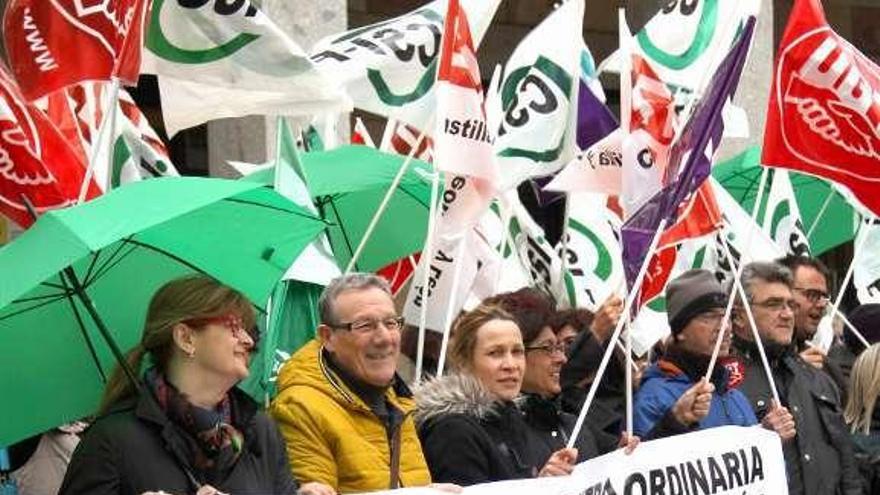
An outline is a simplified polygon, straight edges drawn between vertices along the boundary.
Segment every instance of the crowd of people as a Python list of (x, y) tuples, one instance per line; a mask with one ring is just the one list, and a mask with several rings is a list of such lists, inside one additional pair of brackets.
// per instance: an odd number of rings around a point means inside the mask
[[(730, 291), (711, 272), (691, 269), (670, 282), (665, 295), (671, 335), (635, 364), (632, 437), (625, 432), (626, 355), (618, 348), (598, 387), (584, 426), (568, 449), (580, 410), (624, 309), (622, 300), (613, 296), (596, 311), (557, 308), (541, 291), (529, 288), (493, 296), (455, 319), (447, 356), (450, 369), (433, 379), (439, 346), (428, 337), (425, 376), (415, 385), (403, 376), (416, 331), (404, 325), (385, 280), (372, 274), (350, 273), (329, 283), (319, 301), (319, 323), (315, 339), (294, 353), (277, 374), (277, 395), (267, 410), (234, 386), (248, 375), (249, 359), (259, 341), (252, 306), (240, 293), (205, 276), (191, 276), (167, 283), (152, 298), (140, 343), (126, 356), (132, 369), (146, 371), (135, 385), (118, 369), (106, 388), (100, 410), (76, 449), (60, 485), (60, 495), (223, 494), (290, 494), (329, 495), (430, 485), (442, 491), (457, 492), (467, 485), (512, 479), (570, 474), (576, 464), (616, 449), (637, 450), (639, 442), (725, 425), (765, 428), (780, 436), (791, 495), (880, 494), (880, 408), (874, 408), (880, 391), (880, 344), (866, 348), (860, 339), (837, 337), (828, 353), (811, 344), (829, 301), (827, 269), (816, 258), (788, 257), (776, 262), (756, 262), (745, 266), (728, 327), (724, 321)], [(850, 313), (852, 322), (870, 341), (877, 333), (878, 305), (865, 305)], [(720, 363), (708, 370), (716, 350)]]

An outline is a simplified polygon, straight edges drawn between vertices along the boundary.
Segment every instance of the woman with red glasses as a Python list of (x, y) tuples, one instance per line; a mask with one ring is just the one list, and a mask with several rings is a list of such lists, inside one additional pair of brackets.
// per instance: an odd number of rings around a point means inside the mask
[[(285, 446), (275, 425), (254, 401), (234, 386), (248, 375), (249, 360), (258, 340), (254, 311), (249, 301), (240, 293), (206, 276), (195, 275), (171, 281), (157, 291), (150, 303), (141, 341), (126, 356), (133, 371), (143, 370), (140, 394), (118, 366), (106, 387), (98, 417), (74, 453), (60, 491), (61, 495), (137, 495), (150, 492), (163, 492), (171, 494), (295, 494), (299, 489), (289, 470)], [(323, 486), (302, 486), (303, 493), (326, 493)]]

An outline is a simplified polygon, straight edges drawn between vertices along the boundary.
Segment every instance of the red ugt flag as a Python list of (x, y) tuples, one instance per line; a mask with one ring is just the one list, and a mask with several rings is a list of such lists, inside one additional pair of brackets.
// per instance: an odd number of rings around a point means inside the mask
[(777, 55), (777, 64), (770, 96), (762, 159), (765, 165), (790, 168), (830, 179), (848, 187), (862, 203), (876, 213), (880, 214), (880, 144), (880, 68), (829, 27), (819, 0), (796, 0)]
[[(18, 88), (5, 68), (0, 68), (0, 211), (25, 229), (33, 223), (33, 219), (26, 206), (26, 200), (40, 213), (52, 209), (67, 207), (76, 203), (85, 173), (85, 167), (80, 157), (43, 113), (31, 104), (25, 102)], [(89, 198), (100, 194), (100, 190), (92, 183), (89, 190)]]
[(139, 72), (144, 20), (149, 0), (9, 0), (3, 19), (4, 39), (10, 65), (26, 99), (31, 101), (68, 86), (88, 80), (107, 80), (115, 76), (128, 85), (136, 84)]

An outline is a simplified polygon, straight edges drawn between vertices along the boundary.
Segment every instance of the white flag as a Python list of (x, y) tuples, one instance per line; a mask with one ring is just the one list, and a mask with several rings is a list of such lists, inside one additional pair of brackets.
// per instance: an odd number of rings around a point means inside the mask
[[(435, 82), (447, 7), (447, 0), (435, 0), (413, 11), (398, 17), (324, 38), (311, 48), (310, 57), (321, 72), (335, 81), (341, 81), (356, 107), (406, 123), (429, 132), (433, 131), (428, 121), (436, 106)], [(461, 4), (467, 14), (476, 47), (480, 43), (498, 7), (500, 0), (462, 0)]]
[(350, 104), (338, 84), (318, 72), (303, 50), (288, 36), (253, 2), (185, 2), (166, 0), (154, 0), (152, 8), (151, 19), (142, 60), (142, 72), (158, 75), (165, 123), (169, 136), (180, 130), (212, 119), (253, 114), (298, 115), (349, 110)]
[(611, 195), (620, 195), (622, 180), (622, 158), (621, 143), (622, 133), (619, 128), (595, 143), (568, 163), (564, 169), (560, 171), (544, 189), (553, 191), (574, 192), (588, 192)]
[(785, 254), (803, 255), (809, 256), (811, 251), (801, 218), (800, 212), (787, 169), (772, 169), (773, 178), (769, 192), (763, 223), (763, 229)]
[(854, 255), (853, 262), (855, 266), (853, 275), (858, 299), (861, 304), (880, 303), (880, 255), (880, 227), (869, 219), (863, 223), (853, 245), (862, 247), (860, 251)]
[(489, 100), (501, 117), (494, 144), (502, 174), (501, 190), (513, 188), (527, 178), (551, 175), (560, 169), (573, 158), (574, 144), (574, 120), (577, 110), (577, 97), (583, 49), (582, 26), (584, 7), (584, 0), (568, 0), (552, 12), (521, 41), (505, 65), (503, 78), (496, 93), (492, 94)]
[[(677, 2), (666, 2), (659, 12), (633, 38), (631, 45), (634, 53), (641, 55), (649, 60), (662, 81), (677, 88), (680, 93), (688, 94), (702, 90), (699, 86), (707, 83), (717, 67), (721, 63), (749, 16), (757, 16), (761, 0), (709, 1), (683, 1)], [(622, 50), (618, 50), (600, 64), (599, 71), (619, 72), (622, 64)]]

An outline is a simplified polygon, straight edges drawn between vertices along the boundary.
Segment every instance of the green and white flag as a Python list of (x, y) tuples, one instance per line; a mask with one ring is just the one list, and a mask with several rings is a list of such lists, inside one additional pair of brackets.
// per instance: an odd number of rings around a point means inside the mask
[(568, 0), (551, 13), (521, 41), (506, 63), (497, 92), (490, 94), (487, 100), (488, 114), (501, 116), (494, 143), (501, 175), (500, 190), (513, 189), (526, 178), (551, 175), (563, 167), (574, 155), (574, 120), (577, 110), (577, 91), (581, 72), (592, 68), (581, 66), (584, 47), (582, 32), (584, 0)]
[[(634, 36), (634, 41), (631, 45), (633, 52), (647, 58), (661, 80), (677, 89), (676, 93), (686, 95), (703, 90), (700, 86), (708, 83), (717, 66), (721, 63), (749, 16), (757, 16), (760, 6), (760, 0), (676, 0), (664, 2), (662, 9)], [(619, 72), (621, 65), (619, 49), (600, 64), (599, 71)]]
[(624, 274), (621, 256), (622, 250), (619, 240), (619, 234), (622, 223), (621, 219), (606, 206), (606, 196), (586, 193), (569, 194), (569, 214), (566, 249), (567, 254), (564, 286), (565, 292), (556, 300), (571, 307), (582, 307), (595, 311), (612, 294), (622, 292), (624, 285)]
[(801, 215), (787, 169), (773, 169), (771, 186), (769, 192), (762, 225), (763, 229), (785, 254), (809, 256), (811, 252), (808, 239), (801, 219)]
[[(341, 83), (357, 108), (398, 120), (430, 133), (433, 129), (433, 119), (429, 122), (435, 106), (434, 89), (447, 4), (447, 0), (435, 0), (413, 11), (398, 17), (324, 38), (309, 50), (311, 61), (327, 78)], [(461, 0), (461, 5), (466, 13), (475, 46), (479, 46), (501, 0)]]
[(182, 129), (213, 119), (253, 114), (298, 115), (344, 111), (351, 106), (338, 85), (318, 72), (303, 50), (288, 36), (256, 5), (250, 1), (218, 2), (171, 0), (154, 0), (145, 45), (141, 71), (158, 75), (164, 116), (169, 136)]

